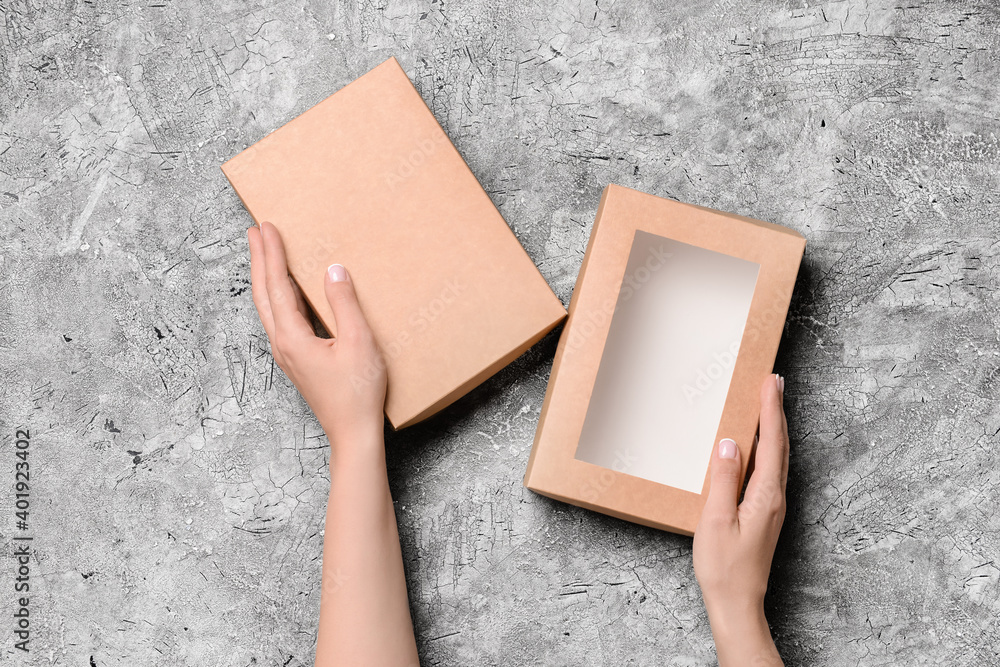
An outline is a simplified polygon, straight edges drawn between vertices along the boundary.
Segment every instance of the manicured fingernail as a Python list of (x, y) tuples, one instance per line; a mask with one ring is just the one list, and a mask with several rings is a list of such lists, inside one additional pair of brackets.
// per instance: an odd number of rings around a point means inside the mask
[(723, 459), (735, 459), (737, 454), (737, 445), (732, 439), (727, 438), (720, 440), (718, 448), (719, 457)]
[(785, 383), (783, 376), (778, 375), (776, 381), (779, 392), (784, 393)]
[(348, 277), (345, 267), (340, 264), (333, 264), (329, 266), (327, 271), (330, 281), (335, 283), (337, 282), (346, 281)]

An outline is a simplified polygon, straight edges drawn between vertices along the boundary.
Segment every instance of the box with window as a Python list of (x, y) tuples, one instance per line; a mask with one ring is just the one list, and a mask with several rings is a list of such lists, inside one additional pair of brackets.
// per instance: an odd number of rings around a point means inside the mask
[(557, 351), (524, 482), (527, 487), (543, 495), (639, 523), (684, 534), (693, 534), (708, 490), (711, 453), (717, 440), (728, 436), (739, 444), (744, 475), (758, 425), (760, 384), (772, 369), (805, 243), (803, 235), (777, 225), (657, 197), (611, 184), (603, 193)]

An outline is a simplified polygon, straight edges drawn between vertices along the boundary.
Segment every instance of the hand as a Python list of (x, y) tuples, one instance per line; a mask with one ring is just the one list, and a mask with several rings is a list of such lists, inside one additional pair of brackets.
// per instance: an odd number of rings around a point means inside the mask
[(789, 456), (787, 425), (782, 406), (785, 379), (771, 374), (762, 385), (759, 435), (754, 468), (742, 503), (738, 504), (740, 492), (740, 451), (732, 440), (724, 439), (718, 444), (712, 460), (710, 491), (694, 536), (693, 555), (695, 573), (701, 588), (716, 644), (720, 665), (782, 665), (773, 643), (764, 614), (763, 604), (773, 555), (785, 515), (785, 496)]
[(366, 443), (381, 443), (386, 385), (385, 365), (374, 337), (357, 300), (353, 284), (345, 268), (335, 264), (328, 269), (325, 278), (325, 291), (336, 321), (338, 335), (333, 340), (316, 337), (309, 321), (309, 311), (300, 289), (288, 274), (284, 247), (278, 230), (268, 221), (248, 230), (253, 300), (271, 345), (271, 351), (275, 361), (298, 389), (318, 419), (329, 438), (333, 457), (341, 456)]

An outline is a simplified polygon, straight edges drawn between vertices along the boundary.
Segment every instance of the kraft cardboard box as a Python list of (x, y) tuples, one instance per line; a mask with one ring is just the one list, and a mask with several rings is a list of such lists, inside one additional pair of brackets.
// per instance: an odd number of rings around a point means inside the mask
[(764, 378), (771, 373), (805, 244), (801, 234), (773, 224), (669, 200), (611, 184), (604, 190), (569, 309), (569, 317), (559, 342), (524, 482), (529, 489), (547, 496), (638, 523), (683, 534), (693, 535), (708, 491), (711, 454), (717, 440), (727, 436), (738, 442), (745, 475), (759, 420), (759, 389)]
[(395, 59), (391, 58), (222, 165), (222, 169), (255, 222), (270, 221), (281, 231), (291, 273), (323, 325), (335, 337), (337, 327), (325, 296), (323, 278), (327, 265), (340, 262), (350, 270), (363, 309), (384, 353), (388, 377), (385, 412), (394, 429), (405, 427), (435, 414), (508, 364), (564, 319), (566, 312)]

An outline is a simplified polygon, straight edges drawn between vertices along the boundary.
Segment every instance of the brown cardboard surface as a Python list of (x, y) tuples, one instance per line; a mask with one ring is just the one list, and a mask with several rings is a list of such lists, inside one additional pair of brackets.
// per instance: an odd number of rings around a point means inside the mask
[(341, 263), (349, 269), (363, 309), (382, 348), (387, 363), (388, 385), (385, 413), (395, 429), (410, 425), (443, 409), (513, 360), (565, 318), (566, 312), (395, 59), (391, 58), (222, 165), (222, 169), (256, 223), (270, 220), (282, 233), (291, 273), (323, 325), (334, 336), (337, 328), (324, 293), (323, 273), (330, 263)]
[(732, 437), (741, 448), (744, 476), (759, 420), (759, 390), (763, 379), (771, 373), (806, 239), (793, 230), (757, 220), (664, 199), (611, 184), (602, 195), (590, 240), (569, 308), (569, 318), (559, 342), (524, 482), (529, 489), (550, 497), (641, 524), (688, 535), (694, 533), (710, 482), (707, 468), (701, 493), (689, 492), (579, 460), (575, 456), (635, 232), (640, 230), (760, 264), (742, 340), (715, 438)]

